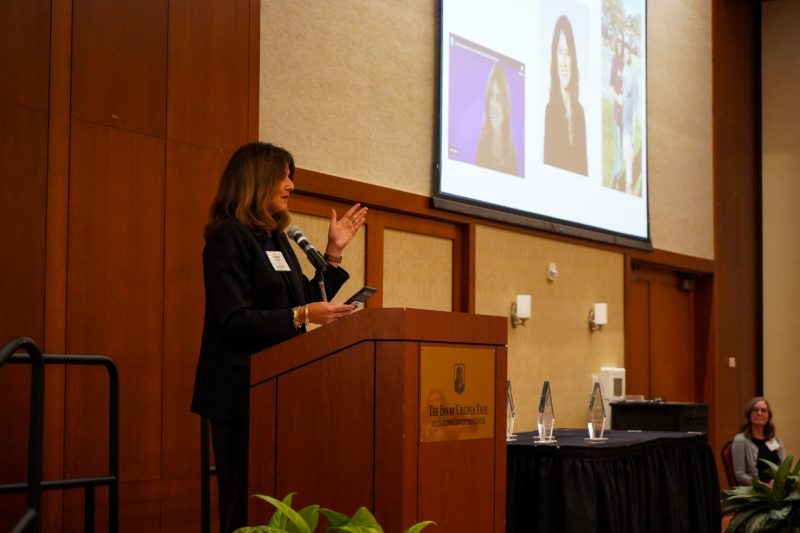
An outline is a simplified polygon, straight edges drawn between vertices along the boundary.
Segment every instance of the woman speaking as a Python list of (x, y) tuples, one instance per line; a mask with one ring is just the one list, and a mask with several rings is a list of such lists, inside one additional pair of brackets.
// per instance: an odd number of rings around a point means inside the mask
[[(305, 277), (285, 233), (290, 220), (288, 201), (294, 186), (294, 161), (289, 151), (270, 144), (257, 142), (244, 145), (234, 153), (221, 177), (205, 231), (203, 258), (205, 297), (205, 314), (191, 410), (209, 419), (219, 488), (220, 532), (227, 533), (247, 524), (248, 427), (250, 362), (251, 355), (305, 332), (307, 323), (327, 324), (352, 312), (354, 306), (324, 302), (322, 289)], [(340, 219), (332, 209), (324, 258), (330, 266), (323, 273), (325, 294), (333, 296), (350, 276), (340, 266), (343, 250), (366, 221), (367, 208), (356, 203)]]

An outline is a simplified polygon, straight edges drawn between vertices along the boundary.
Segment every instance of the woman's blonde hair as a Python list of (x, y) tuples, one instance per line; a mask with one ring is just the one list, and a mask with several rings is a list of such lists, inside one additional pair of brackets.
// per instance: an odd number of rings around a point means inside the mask
[(289, 172), (289, 177), (293, 180), (295, 168), (293, 157), (287, 150), (268, 143), (254, 142), (241, 146), (231, 157), (220, 179), (218, 189), (211, 205), (209, 219), (204, 232), (206, 237), (225, 219), (234, 218), (249, 228), (253, 233), (266, 235), (286, 228), (291, 220), (288, 212), (279, 212), (271, 215), (268, 211), (269, 202), (283, 179), (287, 167)]

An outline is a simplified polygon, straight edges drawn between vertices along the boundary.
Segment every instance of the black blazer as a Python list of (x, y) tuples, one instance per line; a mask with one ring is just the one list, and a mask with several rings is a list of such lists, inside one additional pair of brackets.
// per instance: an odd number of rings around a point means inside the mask
[(584, 176), (588, 175), (585, 118), (583, 107), (576, 100), (573, 112), (573, 142), (570, 146), (569, 127), (565, 116), (566, 110), (559, 96), (555, 102), (548, 103), (546, 107), (545, 118), (544, 164), (558, 167)]
[[(285, 234), (258, 237), (236, 219), (231, 218), (224, 221), (208, 235), (203, 253), (205, 296), (205, 317), (191, 409), (202, 416), (221, 421), (234, 421), (246, 418), (249, 408), (249, 368), (251, 355), (304, 332), (305, 328), (298, 330), (293, 325), (291, 308), (322, 299), (320, 289), (303, 275), (297, 258)], [(325, 290), (331, 298), (350, 276), (342, 268), (328, 268), (325, 274)], [(289, 272), (275, 270), (266, 255), (266, 251), (280, 251), (291, 269)]]

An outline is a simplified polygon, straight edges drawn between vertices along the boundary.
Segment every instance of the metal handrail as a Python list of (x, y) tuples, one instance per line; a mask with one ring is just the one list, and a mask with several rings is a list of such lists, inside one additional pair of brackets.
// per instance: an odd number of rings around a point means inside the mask
[(38, 530), (40, 526), (42, 481), (43, 446), (44, 394), (44, 365), (41, 351), (33, 340), (27, 337), (19, 337), (8, 342), (0, 351), (0, 368), (8, 361), (13, 360), (15, 351), (24, 350), (28, 355), (28, 361), (32, 364), (31, 381), (31, 391), (29, 425), (28, 464), (27, 482), (24, 489), (27, 493), (27, 508), (24, 514), (12, 529), (14, 533), (29, 530)]
[[(108, 524), (110, 532), (115, 533), (119, 531), (119, 379), (117, 367), (111, 359), (104, 356), (82, 355), (59, 355), (45, 354), (41, 356), (44, 364), (66, 364), (97, 366), (104, 366), (109, 376), (109, 474), (104, 476), (39, 481), (39, 490), (56, 490), (83, 487), (85, 491), (84, 507), (85, 531), (90, 532), (94, 531), (95, 486), (109, 486), (109, 497)], [(27, 490), (28, 484), (17, 483), (13, 484), (0, 485), (0, 494)], [(32, 362), (29, 358), (20, 353), (9, 357), (9, 362), (21, 364)]]

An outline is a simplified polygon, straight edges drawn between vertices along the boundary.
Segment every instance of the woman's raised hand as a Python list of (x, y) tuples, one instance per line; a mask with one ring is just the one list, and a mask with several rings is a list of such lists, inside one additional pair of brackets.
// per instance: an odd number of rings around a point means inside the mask
[(341, 256), (343, 250), (355, 235), (365, 222), (368, 209), (367, 207), (361, 207), (361, 203), (356, 203), (340, 218), (338, 218), (335, 210), (331, 209), (331, 214), (326, 253), (336, 256)]

